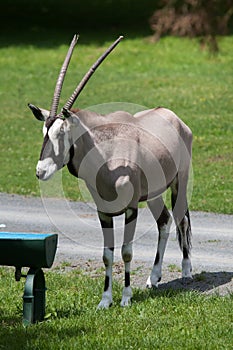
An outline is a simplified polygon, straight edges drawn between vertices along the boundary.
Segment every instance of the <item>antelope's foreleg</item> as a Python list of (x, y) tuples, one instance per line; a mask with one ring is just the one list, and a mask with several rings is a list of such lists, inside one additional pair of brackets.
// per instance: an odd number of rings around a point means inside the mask
[(126, 213), (125, 214), (125, 221), (124, 240), (121, 253), (122, 253), (122, 258), (124, 262), (125, 266), (125, 284), (122, 295), (121, 306), (127, 306), (131, 305), (132, 294), (132, 290), (130, 284), (130, 267), (133, 254), (132, 251), (133, 238), (134, 236), (137, 218), (137, 209), (127, 209)]
[(114, 237), (113, 222), (113, 218), (101, 212), (98, 212), (99, 217), (103, 232), (104, 239), (103, 260), (105, 267), (105, 278), (104, 291), (102, 295), (102, 298), (98, 306), (99, 309), (103, 308), (107, 308), (111, 306), (113, 301), (112, 298), (112, 270), (114, 254)]

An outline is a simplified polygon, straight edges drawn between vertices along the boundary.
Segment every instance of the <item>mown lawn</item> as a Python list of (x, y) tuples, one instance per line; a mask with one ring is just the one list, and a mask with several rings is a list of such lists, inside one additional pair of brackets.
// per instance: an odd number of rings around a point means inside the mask
[(23, 281), (16, 283), (13, 276), (13, 269), (0, 267), (0, 349), (10, 350), (21, 349), (27, 350), (60, 349), (91, 349), (101, 350), (106, 348), (111, 350), (140, 349), (206, 349), (210, 350), (223, 349), (232, 349), (232, 338), (233, 326), (232, 311), (233, 303), (232, 294), (224, 297), (216, 295), (205, 296), (196, 292), (181, 290), (154, 291), (135, 289), (132, 306), (124, 309), (119, 306), (121, 295), (121, 285), (114, 283), (114, 296), (115, 304), (108, 310), (95, 310), (102, 292), (103, 282), (102, 277), (94, 278), (85, 275), (78, 269), (64, 273), (63, 269), (46, 272), (47, 294), (46, 321), (24, 328), (21, 322), (22, 314), (22, 307)]
[[(220, 38), (220, 53), (214, 56), (205, 51), (201, 51), (197, 41), (177, 38), (165, 38), (155, 45), (146, 38), (127, 38), (127, 34), (125, 39), (99, 69), (83, 91), (76, 105), (80, 108), (89, 108), (93, 105), (114, 102), (124, 102), (142, 105), (147, 107), (164, 106), (173, 110), (189, 125), (194, 134), (193, 155), (194, 184), (190, 208), (194, 210), (210, 211), (233, 214), (233, 157), (232, 153), (233, 119), (232, 115), (233, 99), (232, 85), (233, 81), (233, 37)], [(0, 89), (1, 121), (0, 158), (1, 164), (0, 191), (25, 195), (40, 196), (40, 189), (34, 173), (42, 142), (41, 124), (35, 120), (26, 105), (30, 102), (45, 108), (49, 108), (57, 75), (64, 58), (69, 42), (57, 45), (53, 38), (41, 37), (39, 43), (32, 39), (33, 44), (4, 45), (0, 46)], [(109, 39), (96, 41), (84, 35), (83, 41), (81, 36), (68, 72), (61, 99), (61, 106), (65, 101), (85, 72), (110, 43)], [(74, 200), (80, 200), (81, 196), (78, 190), (77, 180), (71, 177), (65, 169), (63, 173), (63, 185), (66, 196)]]

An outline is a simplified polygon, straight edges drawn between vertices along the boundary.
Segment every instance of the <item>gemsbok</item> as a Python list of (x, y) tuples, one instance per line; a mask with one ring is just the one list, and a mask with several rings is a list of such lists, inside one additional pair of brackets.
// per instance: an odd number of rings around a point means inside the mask
[(162, 263), (172, 221), (170, 213), (164, 203), (162, 193), (170, 187), (172, 212), (175, 223), (179, 245), (183, 255), (182, 262), (182, 275), (183, 279), (192, 278), (192, 270), (190, 257), (191, 243), (191, 229), (187, 198), (187, 185), (191, 161), (192, 141), (192, 134), (189, 128), (170, 110), (160, 107), (139, 112), (134, 115), (124, 111), (118, 111), (104, 115), (92, 111), (71, 109), (77, 97), (90, 77), (98, 66), (120, 41), (123, 37), (119, 37), (97, 61), (86, 74), (64, 106), (59, 114), (57, 111), (63, 82), (78, 36), (75, 35), (69, 49), (59, 75), (55, 89), (50, 111), (28, 104), (31, 110), (36, 118), (44, 122), (43, 132), (44, 136), (42, 148), (36, 170), (37, 179), (44, 181), (49, 179), (53, 174), (66, 165), (71, 174), (84, 180), (95, 202), (104, 237), (103, 248), (103, 261), (106, 269), (103, 295), (98, 308), (108, 308), (112, 303), (112, 272), (114, 252), (114, 228), (113, 217), (121, 214), (125, 215), (124, 235), (121, 252), (125, 267), (125, 282), (122, 295), (121, 306), (131, 305), (132, 291), (130, 284), (130, 265), (132, 258), (132, 247), (138, 212), (138, 202), (147, 201), (150, 210), (157, 224), (159, 232), (157, 250), (151, 274), (147, 281), (147, 287), (156, 287), (161, 279)]

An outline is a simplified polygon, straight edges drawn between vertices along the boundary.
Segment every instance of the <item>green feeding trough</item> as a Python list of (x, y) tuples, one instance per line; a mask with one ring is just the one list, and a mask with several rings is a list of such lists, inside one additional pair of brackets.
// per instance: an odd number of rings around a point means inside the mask
[[(54, 234), (22, 233), (20, 232), (0, 232), (0, 265), (15, 266), (15, 278), (18, 282), (22, 277), (26, 277), (23, 299), (23, 324), (26, 325), (43, 320), (45, 315), (45, 294), (46, 290), (44, 273), (42, 268), (49, 268), (52, 266), (55, 256), (57, 247), (58, 235)], [(22, 267), (28, 267), (29, 269), (27, 275), (22, 275), (21, 271)]]
[(57, 243), (57, 234), (46, 234), (26, 233), (22, 233), (0, 232), (0, 265), (5, 265), (19, 267), (47, 268), (51, 267), (53, 263), (56, 251)]

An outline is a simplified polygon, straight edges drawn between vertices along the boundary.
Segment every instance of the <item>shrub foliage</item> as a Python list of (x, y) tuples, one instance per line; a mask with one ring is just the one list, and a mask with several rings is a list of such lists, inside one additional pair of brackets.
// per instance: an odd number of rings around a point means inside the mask
[(224, 1), (220, 0), (161, 0), (161, 7), (154, 12), (150, 19), (150, 24), (151, 28), (154, 32), (154, 39), (155, 41), (159, 40), (161, 36), (168, 34), (179, 36), (200, 37), (200, 42), (202, 46), (208, 46), (211, 51), (218, 51), (218, 46), (216, 36), (219, 35), (226, 35), (228, 32), (230, 23), (233, 13), (233, 0), (227, 0)]

